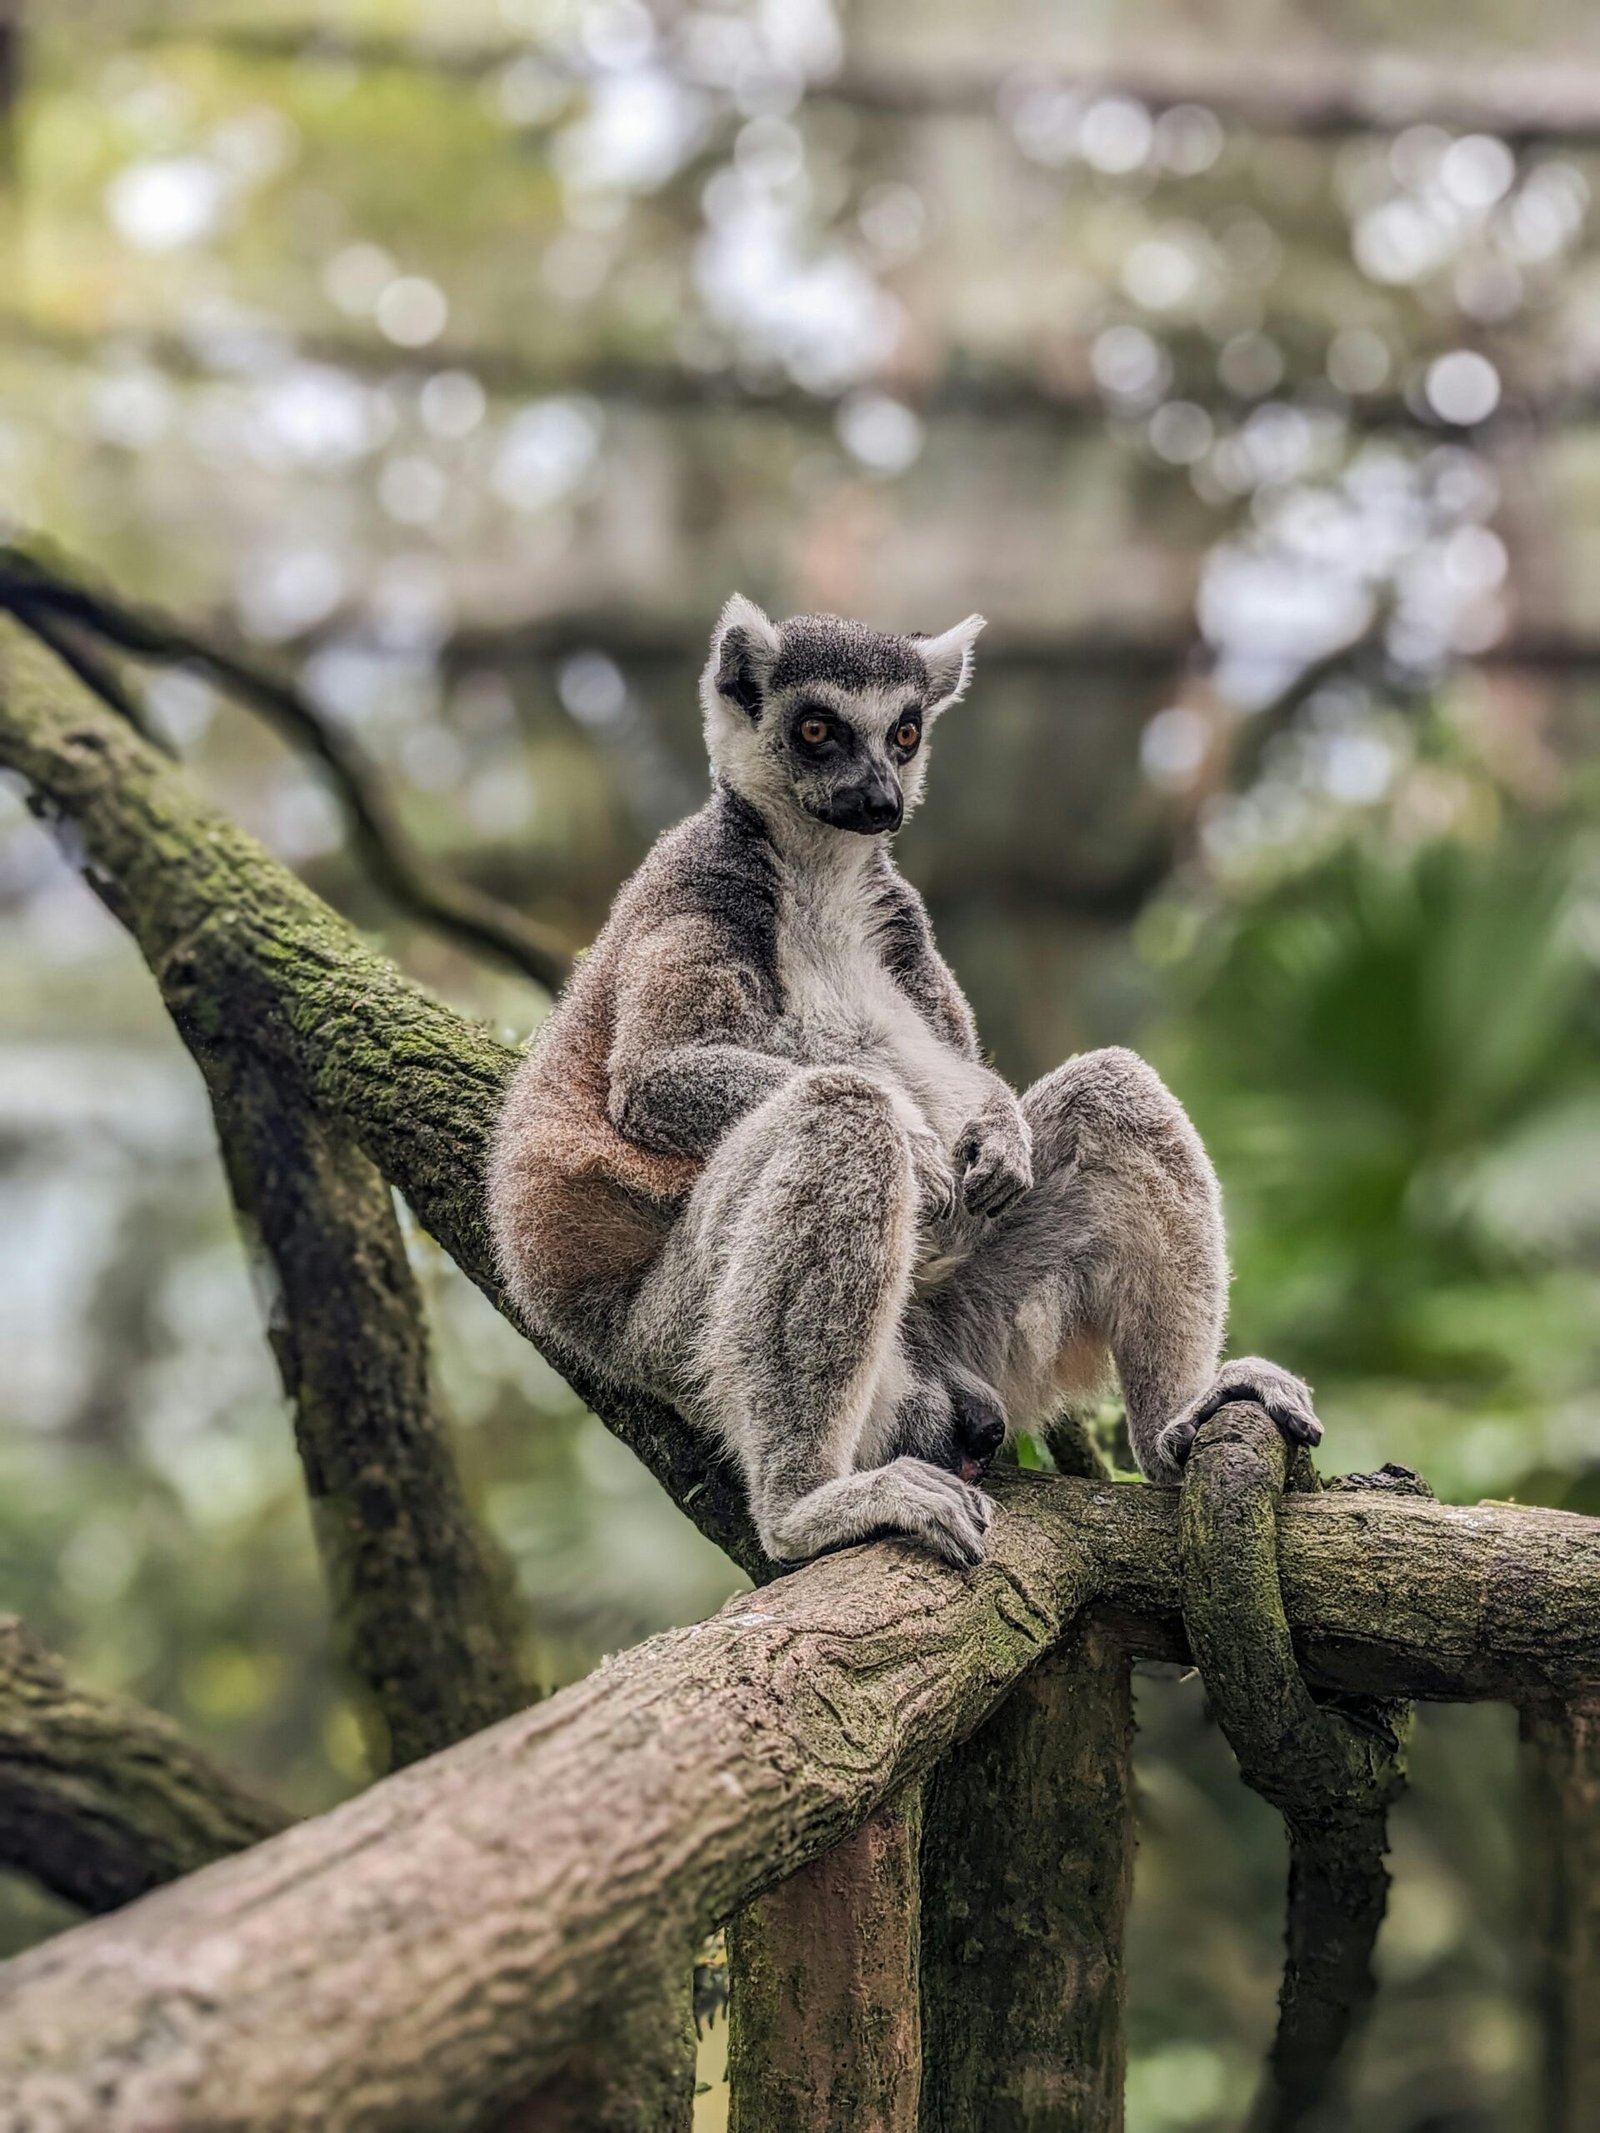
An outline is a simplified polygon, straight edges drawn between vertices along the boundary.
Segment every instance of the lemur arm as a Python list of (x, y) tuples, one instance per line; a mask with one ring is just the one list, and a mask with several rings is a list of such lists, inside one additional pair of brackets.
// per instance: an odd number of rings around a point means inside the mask
[(759, 970), (728, 952), (714, 927), (686, 913), (658, 925), (633, 946), (617, 993), (613, 1043), (608, 1062), (610, 1119), (623, 1136), (652, 1151), (693, 1157), (706, 1155), (741, 1118), (792, 1077), (795, 1065), (761, 1049), (774, 1017)]

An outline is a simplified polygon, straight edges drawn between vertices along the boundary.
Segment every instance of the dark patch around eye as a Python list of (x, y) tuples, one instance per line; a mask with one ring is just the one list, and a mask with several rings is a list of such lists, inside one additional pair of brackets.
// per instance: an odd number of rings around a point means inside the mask
[[(792, 738), (807, 754), (815, 755), (831, 748), (847, 753), (853, 743), (853, 736), (848, 726), (824, 705), (802, 704), (794, 712), (790, 729)], [(827, 731), (819, 738), (809, 738), (804, 729), (812, 723), (821, 724)]]

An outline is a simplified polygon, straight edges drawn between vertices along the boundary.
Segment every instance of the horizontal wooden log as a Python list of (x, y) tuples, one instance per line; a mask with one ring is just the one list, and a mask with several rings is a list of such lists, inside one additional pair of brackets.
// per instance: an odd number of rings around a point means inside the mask
[[(896, 1542), (843, 1552), (735, 1601), (707, 1623), (650, 1640), (544, 1705), (392, 1778), (332, 1813), (19, 1959), (0, 1979), (0, 2129), (60, 2133), (243, 2133), (247, 2126), (322, 2133), (461, 2132), (559, 2070), (591, 2029), (688, 1954), (702, 1931), (841, 1839), (975, 1725), (1090, 1601), (1111, 1612), (1141, 1651), (1182, 1656), (1174, 1495), (1144, 1487), (1018, 1475), (1003, 1478), (991, 1560), (963, 1576)], [(1285, 1605), (1297, 1646), (1321, 1676), (1347, 1687), (1440, 1696), (1517, 1698), (1600, 1678), (1600, 1522), (1554, 1512), (1333, 1494), (1284, 1504), (1280, 1552)]]

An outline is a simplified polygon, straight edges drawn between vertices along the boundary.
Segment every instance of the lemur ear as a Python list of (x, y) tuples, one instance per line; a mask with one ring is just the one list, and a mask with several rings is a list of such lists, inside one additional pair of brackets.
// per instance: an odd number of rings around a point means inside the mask
[(973, 613), (938, 637), (921, 641), (918, 647), (929, 677), (929, 694), (926, 710), (931, 714), (958, 700), (966, 691), (972, 675), (974, 642), (985, 626), (985, 617)]
[(767, 681), (781, 647), (779, 631), (766, 614), (746, 596), (735, 592), (726, 603), (714, 632), (706, 676), (713, 692), (735, 704), (754, 723), (759, 720)]

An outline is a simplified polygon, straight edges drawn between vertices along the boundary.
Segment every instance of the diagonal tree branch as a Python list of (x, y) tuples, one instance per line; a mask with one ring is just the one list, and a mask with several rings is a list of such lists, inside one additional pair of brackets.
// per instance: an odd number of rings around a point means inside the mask
[(304, 693), (246, 656), (217, 646), (163, 619), (110, 600), (79, 579), (17, 547), (0, 546), (0, 605), (41, 636), (113, 707), (137, 725), (124, 692), (113, 694), (97, 661), (91, 668), (62, 639), (61, 624), (92, 635), (136, 657), (198, 668), (325, 769), (344, 809), (358, 855), (372, 877), (398, 907), (478, 953), (488, 953), (554, 991), (570, 971), (570, 955), (549, 929), (437, 869), (411, 842), (377, 774), (358, 747), (315, 708)]
[[(353, 1139), (473, 1281), (509, 1316), (488, 1236), (483, 1184), (490, 1136), (516, 1053), (408, 980), (257, 843), (199, 797), (184, 776), (113, 714), (84, 696), (15, 626), (0, 625), (0, 761), (19, 774), (40, 817), (72, 825), (71, 847), (91, 886), (137, 941), (185, 1042), (202, 1051), (224, 1031), (247, 1040), (252, 1054)], [(548, 1342), (545, 1353), (699, 1525), (755, 1576), (771, 1575), (745, 1508), (738, 1478), (660, 1404), (611, 1385)]]
[(291, 1819), (213, 1764), (166, 1719), (127, 1700), (95, 1695), (71, 1684), (60, 1662), (14, 1617), (0, 1617), (0, 1864), (25, 1872), (59, 1896), (89, 1911), (106, 1911), (282, 1831)]

